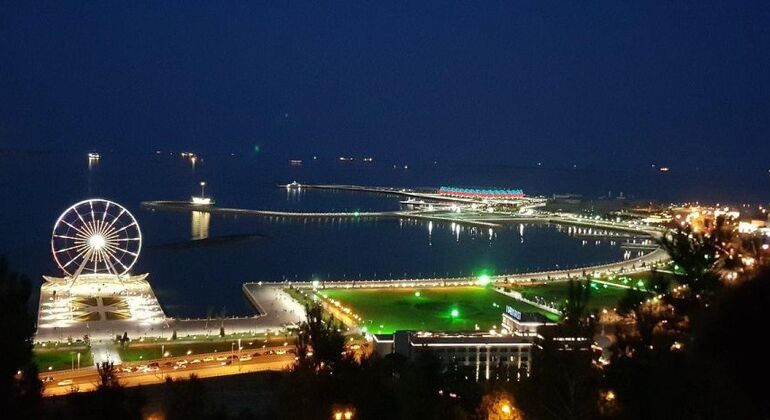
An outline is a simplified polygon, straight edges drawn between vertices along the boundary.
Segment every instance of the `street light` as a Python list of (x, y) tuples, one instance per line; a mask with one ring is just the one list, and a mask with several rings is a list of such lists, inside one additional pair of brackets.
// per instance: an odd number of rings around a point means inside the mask
[(205, 181), (201, 181), (200, 183), (201, 189), (201, 197), (202, 199), (205, 195), (204, 196), (206, 182)]

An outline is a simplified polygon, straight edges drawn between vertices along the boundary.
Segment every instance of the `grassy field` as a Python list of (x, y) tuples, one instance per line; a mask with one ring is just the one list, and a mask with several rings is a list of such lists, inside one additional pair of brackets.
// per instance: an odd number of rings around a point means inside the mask
[(183, 340), (169, 340), (161, 339), (140, 341), (136, 340), (132, 341), (126, 346), (120, 347), (118, 344), (118, 351), (122, 360), (127, 362), (158, 359), (163, 358), (163, 352), (167, 352), (169, 357), (184, 356), (189, 352), (191, 356), (197, 354), (220, 352), (230, 352), (233, 347), (238, 348), (238, 338), (241, 338), (241, 345), (245, 351), (259, 349), (264, 347), (280, 346), (286, 343), (290, 345), (294, 344), (294, 337), (284, 335), (276, 336), (272, 335), (267, 338), (262, 334), (257, 336), (231, 337), (220, 338), (216, 337), (201, 338), (194, 340), (187, 339)]
[[(520, 292), (525, 298), (547, 304), (553, 304), (558, 308), (561, 302), (567, 299), (568, 295), (568, 284), (564, 283), (559, 283), (555, 284), (535, 285), (516, 288), (512, 290)], [(592, 283), (592, 292), (588, 307), (590, 311), (599, 311), (602, 309), (610, 309), (615, 308), (619, 300), (627, 293), (625, 289), (596, 283)]]
[(48, 371), (71, 369), (73, 360), (77, 366), (77, 353), (80, 353), (80, 367), (93, 366), (93, 362), (90, 348), (84, 345), (67, 345), (66, 344), (53, 347), (36, 345), (33, 350), (33, 358), (42, 376)]
[(448, 287), (444, 288), (369, 289), (326, 289), (319, 292), (324, 296), (339, 301), (364, 319), (364, 325), (370, 333), (388, 333), (398, 330), (457, 331), (473, 331), (477, 325), (483, 331), (488, 331), (494, 325), (499, 327), (502, 313), (507, 304), (523, 312), (539, 312), (555, 320), (555, 315), (500, 294), (490, 288), (478, 287)]

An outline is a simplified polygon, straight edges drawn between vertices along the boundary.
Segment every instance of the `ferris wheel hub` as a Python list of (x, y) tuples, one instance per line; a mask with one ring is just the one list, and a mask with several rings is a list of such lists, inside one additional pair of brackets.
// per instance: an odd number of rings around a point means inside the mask
[(90, 247), (97, 251), (103, 249), (106, 244), (106, 241), (103, 235), (99, 234), (95, 234), (97, 235), (93, 235), (89, 238), (88, 243)]

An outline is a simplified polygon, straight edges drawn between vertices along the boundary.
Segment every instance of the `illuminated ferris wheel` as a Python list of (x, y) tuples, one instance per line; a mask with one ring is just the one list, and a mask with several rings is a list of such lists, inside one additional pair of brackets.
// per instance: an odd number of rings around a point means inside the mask
[(116, 203), (102, 199), (90, 199), (76, 203), (62, 213), (54, 227), (51, 242), (52, 253), (57, 264), (62, 271), (74, 279), (83, 274), (110, 274), (121, 276), (127, 273), (137, 261), (141, 248), (141, 231), (135, 218), (128, 210)]

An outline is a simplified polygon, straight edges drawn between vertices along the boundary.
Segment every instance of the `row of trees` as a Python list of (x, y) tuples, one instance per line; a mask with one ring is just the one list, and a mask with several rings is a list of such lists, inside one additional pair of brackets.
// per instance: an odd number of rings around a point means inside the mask
[(770, 414), (770, 405), (757, 384), (767, 379), (768, 366), (759, 343), (763, 337), (765, 310), (770, 302), (770, 270), (767, 265), (767, 251), (762, 248), (762, 237), (736, 234), (736, 227), (731, 220), (721, 217), (697, 230), (687, 226), (671, 230), (660, 242), (672, 259), (676, 284), (672, 285), (658, 273), (653, 273), (649, 287), (657, 296), (649, 300), (632, 290), (624, 301), (622, 311), (633, 327), (618, 329), (611, 362), (605, 373), (604, 386), (616, 395), (618, 407), (626, 418), (648, 418), (657, 416), (697, 418), (767, 418)]

